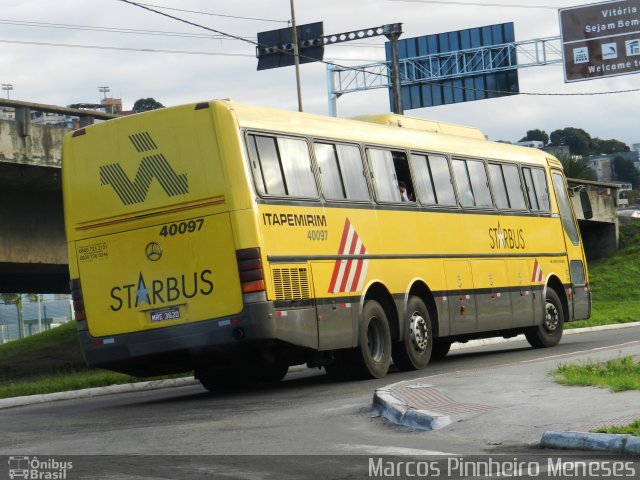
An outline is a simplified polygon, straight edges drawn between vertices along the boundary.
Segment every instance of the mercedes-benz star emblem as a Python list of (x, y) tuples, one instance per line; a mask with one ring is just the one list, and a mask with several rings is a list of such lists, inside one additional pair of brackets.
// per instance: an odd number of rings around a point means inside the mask
[(150, 242), (145, 249), (145, 254), (149, 260), (154, 262), (159, 260), (162, 256), (163, 250), (160, 244), (156, 242)]

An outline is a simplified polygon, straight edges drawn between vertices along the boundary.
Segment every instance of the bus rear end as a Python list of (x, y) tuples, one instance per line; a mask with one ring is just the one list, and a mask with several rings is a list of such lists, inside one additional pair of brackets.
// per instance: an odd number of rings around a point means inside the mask
[[(261, 303), (245, 304), (244, 300), (264, 289), (261, 277), (261, 255), (250, 220), (242, 230), (242, 241), (235, 237), (233, 225), (243, 216), (252, 217), (245, 175), (230, 174), (220, 155), (241, 155), (238, 129), (228, 109), (218, 108), (224, 115), (216, 116), (214, 102), (164, 109), (114, 120), (76, 131), (66, 137), (63, 149), (63, 187), (73, 303), (83, 353), (89, 365), (141, 376), (187, 371), (202, 366), (223, 362), (227, 352), (235, 350), (239, 337), (251, 336), (261, 340), (269, 337), (268, 333), (246, 325), (247, 319), (260, 316), (247, 310), (263, 308)], [(219, 138), (225, 138), (226, 146), (219, 143)]]

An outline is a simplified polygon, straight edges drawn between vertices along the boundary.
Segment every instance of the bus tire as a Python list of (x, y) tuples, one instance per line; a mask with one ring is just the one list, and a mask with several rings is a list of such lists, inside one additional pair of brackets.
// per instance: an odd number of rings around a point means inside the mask
[(433, 333), (432, 322), (427, 308), (423, 301), (417, 296), (411, 296), (407, 303), (403, 341), (394, 344), (393, 353), (394, 364), (401, 370), (405, 371), (422, 369), (427, 366), (432, 355), (433, 339)]
[(525, 336), (530, 345), (535, 348), (545, 348), (557, 345), (562, 337), (564, 321), (564, 313), (561, 300), (558, 295), (552, 288), (548, 287), (546, 295), (544, 316), (542, 324), (527, 330)]
[(360, 339), (359, 346), (352, 352), (353, 356), (353, 363), (355, 376), (362, 378), (382, 378), (387, 374), (391, 361), (391, 335), (386, 313), (378, 301), (372, 300), (365, 301), (362, 316), (362, 322), (360, 332)]
[(431, 355), (431, 361), (439, 361), (444, 359), (449, 352), (452, 344), (451, 340), (436, 340), (433, 344)]

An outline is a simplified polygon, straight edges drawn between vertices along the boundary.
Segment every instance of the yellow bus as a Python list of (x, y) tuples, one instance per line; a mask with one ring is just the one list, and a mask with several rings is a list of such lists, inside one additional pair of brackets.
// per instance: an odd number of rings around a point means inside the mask
[(192, 370), (208, 390), (238, 382), (274, 382), (284, 377), (289, 366), (306, 363), (340, 377), (385, 377), (392, 362), (402, 370), (423, 369), (430, 360), (445, 357), (452, 343), (493, 336), (508, 337), (523, 333), (533, 347), (550, 347), (560, 342), (565, 322), (589, 318), (591, 301), (583, 246), (560, 162), (544, 151), (488, 141), (478, 129), (389, 114), (341, 119), (242, 105), (225, 99), (151, 111), (76, 130), (64, 140), (62, 174), (72, 293), (79, 336), (86, 361), (90, 365), (141, 376)]

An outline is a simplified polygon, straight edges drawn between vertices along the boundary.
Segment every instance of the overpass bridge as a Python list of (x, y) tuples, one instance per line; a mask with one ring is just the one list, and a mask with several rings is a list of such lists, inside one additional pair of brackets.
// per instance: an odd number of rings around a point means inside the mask
[(105, 120), (116, 116), (100, 112), (0, 99), (0, 107), (15, 109), (15, 120), (0, 119), (0, 293), (68, 293), (68, 262), (65, 237), (61, 187), (61, 148), (64, 135), (69, 132), (68, 128), (45, 125), (36, 125), (31, 122), (31, 112), (42, 112), (77, 117), (82, 126), (89, 125), (97, 119)]
[[(70, 129), (54, 126), (33, 124), (30, 120), (31, 112), (55, 113), (79, 118), (80, 126), (89, 125), (97, 119), (103, 120), (116, 117), (107, 113), (0, 99), (0, 107), (10, 107), (15, 109), (15, 120), (0, 120), (0, 293), (68, 293), (68, 261), (65, 238), (61, 183), (61, 150), (63, 137)], [(587, 189), (593, 206), (594, 216), (591, 220), (584, 220), (578, 194), (573, 199), (588, 257), (592, 259), (605, 255), (617, 248), (617, 185), (571, 180), (570, 186)]]

